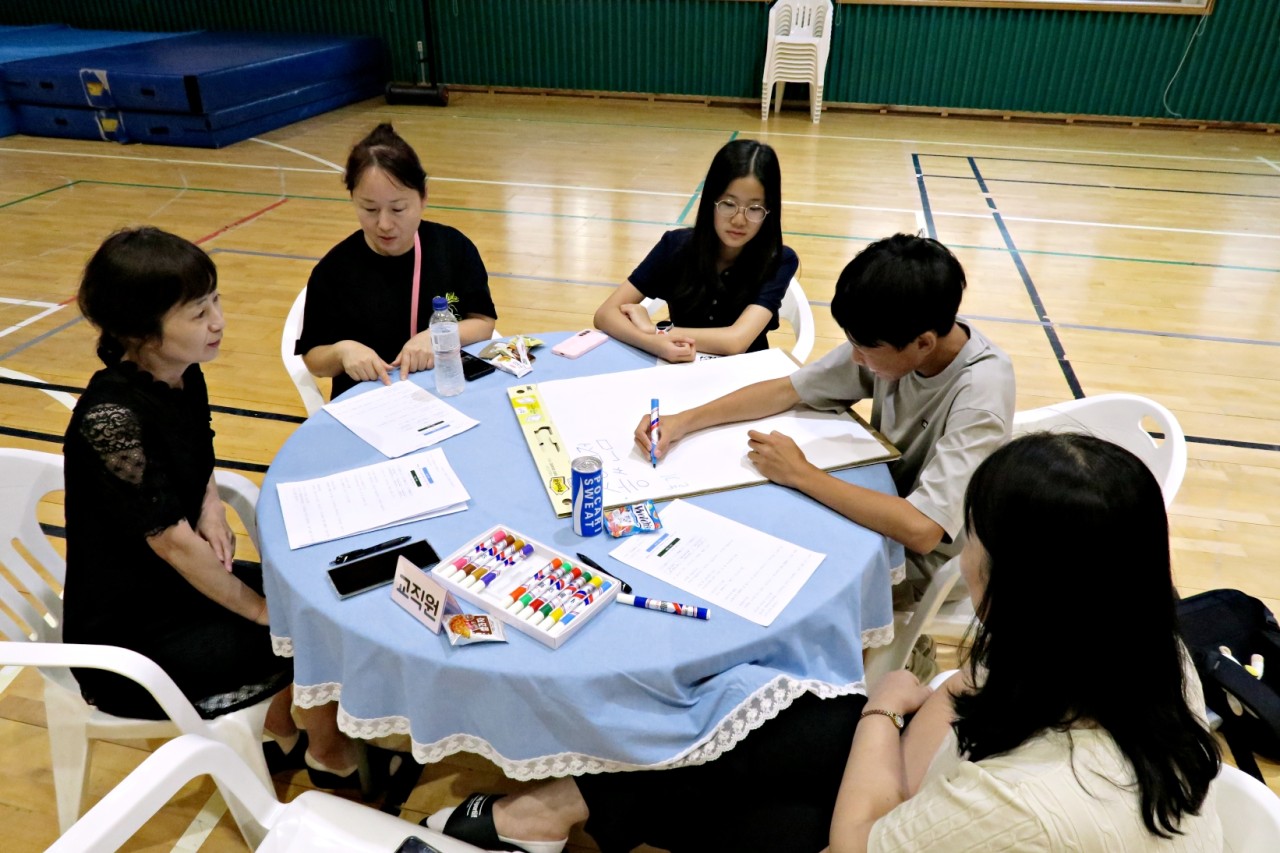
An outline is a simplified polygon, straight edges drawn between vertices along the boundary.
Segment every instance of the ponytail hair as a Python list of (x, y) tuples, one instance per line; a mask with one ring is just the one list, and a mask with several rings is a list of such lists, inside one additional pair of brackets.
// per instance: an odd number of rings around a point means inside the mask
[(367, 136), (354, 146), (348, 157), (344, 177), (345, 185), (349, 193), (353, 193), (362, 176), (371, 168), (378, 168), (398, 183), (417, 192), (420, 197), (425, 197), (427, 175), (416, 152), (394, 129), (390, 123), (380, 123)]

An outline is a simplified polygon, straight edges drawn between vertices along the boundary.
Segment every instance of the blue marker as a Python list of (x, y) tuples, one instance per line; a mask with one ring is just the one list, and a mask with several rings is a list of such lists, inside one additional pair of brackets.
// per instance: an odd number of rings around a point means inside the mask
[(658, 441), (658, 433), (660, 421), (659, 412), (659, 402), (657, 398), (651, 399), (651, 416), (649, 429), (651, 446), (651, 464), (655, 469), (657, 462), (656, 449)]

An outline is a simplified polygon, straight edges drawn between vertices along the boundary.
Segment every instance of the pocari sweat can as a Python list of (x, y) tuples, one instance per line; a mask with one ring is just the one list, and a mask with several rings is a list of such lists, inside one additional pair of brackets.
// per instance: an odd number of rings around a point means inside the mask
[(572, 479), (572, 524), (574, 532), (581, 536), (592, 536), (600, 534), (604, 530), (603, 509), (603, 465), (601, 459), (593, 454), (576, 457), (571, 463)]

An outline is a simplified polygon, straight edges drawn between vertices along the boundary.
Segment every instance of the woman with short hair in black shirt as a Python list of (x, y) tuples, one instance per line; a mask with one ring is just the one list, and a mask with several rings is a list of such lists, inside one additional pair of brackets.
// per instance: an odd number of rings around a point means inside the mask
[[(64, 443), (67, 546), (63, 639), (67, 642), (115, 645), (137, 651), (159, 664), (206, 719), (216, 717), (273, 697), (266, 719), (266, 732), (299, 767), (303, 750), (314, 784), (327, 788), (356, 784), (360, 759), (356, 745), (336, 728), (336, 702), (298, 711), (311, 743), (301, 742), (290, 709), (291, 660), (274, 655), (260, 567), (233, 562), (235, 542), (214, 478), (215, 460), (208, 393), (200, 365), (217, 358), (225, 327), (214, 264), (202, 249), (181, 238), (152, 227), (121, 230), (107, 239), (87, 264), (78, 295), (79, 310), (100, 331), (98, 354), (106, 366), (94, 374), (71, 416)], [(87, 701), (113, 715), (163, 720), (163, 711), (146, 690), (125, 677), (99, 670), (73, 670)]]

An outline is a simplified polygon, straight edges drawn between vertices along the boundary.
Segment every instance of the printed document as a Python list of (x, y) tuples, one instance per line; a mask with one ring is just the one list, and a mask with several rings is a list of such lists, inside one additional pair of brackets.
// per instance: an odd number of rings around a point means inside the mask
[(470, 496), (449, 464), (441, 448), (315, 479), (276, 484), (290, 548), (294, 549), (362, 532), (465, 510)]
[(767, 627), (784, 609), (826, 557), (723, 517), (682, 500), (675, 500), (661, 509), (662, 529), (655, 534), (632, 535), (610, 553), (618, 560), (690, 593), (699, 601), (680, 601), (684, 604), (710, 604)]
[(390, 386), (382, 386), (354, 397), (327, 404), (323, 408), (350, 430), (388, 457), (393, 458), (431, 446), (447, 438), (465, 431), (479, 423), (411, 381), (394, 380)]

